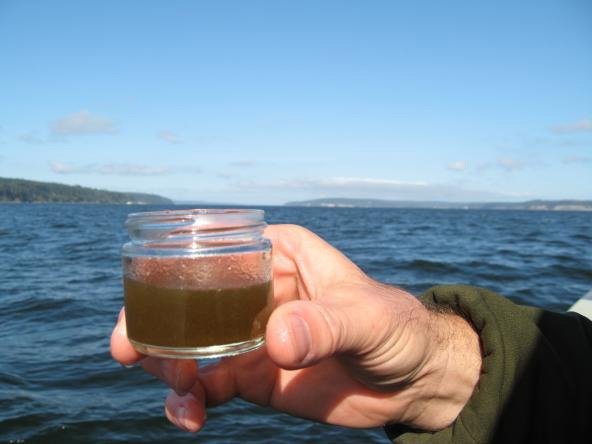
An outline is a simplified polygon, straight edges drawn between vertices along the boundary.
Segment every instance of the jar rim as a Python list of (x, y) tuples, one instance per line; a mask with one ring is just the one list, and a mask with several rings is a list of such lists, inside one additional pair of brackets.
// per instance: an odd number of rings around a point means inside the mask
[(198, 216), (232, 214), (243, 214), (248, 215), (250, 214), (263, 216), (265, 210), (258, 209), (242, 208), (192, 208), (190, 209), (168, 210), (164, 210), (132, 213), (128, 214), (128, 220), (132, 219), (148, 217), (161, 217), (166, 218), (167, 216), (176, 217), (184, 215), (191, 216)]
[(264, 210), (252, 209), (233, 209), (216, 208), (212, 209), (194, 209), (168, 210), (129, 214), (125, 224), (132, 242), (168, 244), (172, 243), (193, 243), (197, 241), (233, 239), (237, 242), (260, 237), (266, 225), (264, 218)]

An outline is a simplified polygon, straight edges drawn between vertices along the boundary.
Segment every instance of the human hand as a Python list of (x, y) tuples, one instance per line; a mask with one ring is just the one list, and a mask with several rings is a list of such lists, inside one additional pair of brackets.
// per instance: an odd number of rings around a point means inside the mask
[(222, 359), (219, 363), (200, 369), (194, 360), (171, 360), (143, 356), (134, 350), (127, 338), (123, 311), (112, 334), (111, 349), (113, 357), (123, 364), (141, 363), (145, 370), (164, 380), (173, 390), (166, 400), (166, 415), (174, 423), (185, 430), (198, 431), (205, 423), (206, 407), (225, 403), (237, 396), (260, 405), (268, 405), (290, 414), (319, 421), (353, 427), (371, 427), (392, 423), (403, 423), (419, 429), (438, 430), (450, 424), (469, 399), (479, 376), (481, 361), (478, 337), (470, 325), (459, 316), (433, 312), (424, 307), (416, 298), (402, 290), (373, 281), (340, 252), (306, 229), (297, 226), (277, 225), (268, 227), (265, 234), (273, 242), (273, 274), (276, 305), (267, 325), (265, 347), (250, 353)]

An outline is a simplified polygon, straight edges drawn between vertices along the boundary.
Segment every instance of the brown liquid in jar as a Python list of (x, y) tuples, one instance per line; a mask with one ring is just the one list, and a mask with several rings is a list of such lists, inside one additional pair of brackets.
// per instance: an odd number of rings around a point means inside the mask
[(188, 348), (220, 345), (251, 340), (264, 336), (267, 321), (272, 310), (273, 291), (271, 282), (236, 288), (212, 289), (181, 289), (167, 288), (141, 282), (125, 277), (124, 284), (126, 319), (128, 337), (133, 341), (154, 346)]

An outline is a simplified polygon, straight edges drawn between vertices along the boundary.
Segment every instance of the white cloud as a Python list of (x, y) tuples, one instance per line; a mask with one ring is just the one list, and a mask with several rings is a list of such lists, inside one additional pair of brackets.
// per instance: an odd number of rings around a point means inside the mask
[(162, 130), (158, 133), (157, 137), (162, 140), (170, 144), (179, 144), (182, 142), (181, 141), (177, 134), (173, 133), (172, 131), (166, 130)]
[(57, 174), (76, 174), (81, 173), (84, 169), (85, 168), (70, 166), (72, 165), (67, 165), (60, 162), (52, 162), (51, 161), (50, 166), (51, 171)]
[(568, 156), (562, 159), (563, 164), (587, 164), (592, 163), (592, 156), (584, 156), (574, 155), (572, 156)]
[(481, 201), (514, 198), (505, 194), (469, 189), (454, 185), (446, 184), (432, 184), (419, 181), (408, 182), (391, 179), (348, 177), (334, 177), (332, 178), (288, 179), (273, 182), (241, 181), (234, 184), (234, 188), (243, 191), (253, 191), (272, 190), (276, 192), (288, 191), (290, 195), (299, 195), (304, 199), (323, 197), (335, 197), (368, 198), (402, 200), (439, 200), (462, 201)]
[(571, 123), (557, 125), (552, 127), (551, 130), (556, 133), (564, 133), (587, 132), (592, 132), (592, 119), (581, 119), (581, 120)]
[(398, 188), (403, 187), (420, 187), (425, 186), (428, 184), (420, 181), (416, 182), (406, 182), (397, 180), (389, 179), (366, 178), (350, 177), (336, 177), (317, 180), (312, 181), (314, 185), (341, 187), (360, 187), (364, 188), (385, 187), (394, 187)]
[(118, 131), (114, 123), (111, 119), (100, 117), (93, 115), (85, 110), (83, 110), (64, 117), (52, 123), (51, 128), (52, 135), (63, 136), (87, 134), (113, 134)]
[(154, 167), (137, 164), (116, 163), (102, 164), (74, 165), (58, 162), (50, 162), (50, 168), (54, 173), (63, 175), (74, 174), (88, 174), (109, 175), (132, 176), (153, 176), (171, 174), (170, 168), (165, 167)]
[(460, 161), (457, 161), (452, 163), (447, 166), (448, 169), (454, 171), (463, 171), (466, 169), (466, 165), (464, 162)]
[[(275, 183), (264, 186), (274, 187), (304, 189), (308, 188), (313, 189), (338, 190), (370, 190), (375, 189), (384, 190), (391, 189), (420, 188), (428, 185), (423, 182), (407, 182), (390, 179), (364, 178), (353, 177), (334, 177), (330, 178), (298, 179), (289, 179), (281, 180)], [(242, 183), (247, 186), (254, 185), (259, 186), (257, 181), (247, 181)]]

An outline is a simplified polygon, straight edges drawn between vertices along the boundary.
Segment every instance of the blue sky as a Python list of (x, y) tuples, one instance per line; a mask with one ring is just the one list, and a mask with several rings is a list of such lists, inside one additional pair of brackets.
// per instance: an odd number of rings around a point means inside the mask
[(0, 175), (126, 191), (154, 192), (179, 200), (275, 205), (291, 200), (339, 196), (421, 200), (478, 201), (559, 198), (592, 199), (592, 3), (586, 0), (470, 2), (466, 1), (160, 1), (0, 1)]

